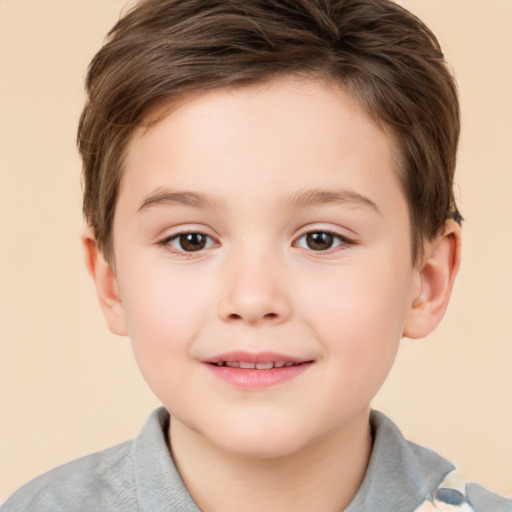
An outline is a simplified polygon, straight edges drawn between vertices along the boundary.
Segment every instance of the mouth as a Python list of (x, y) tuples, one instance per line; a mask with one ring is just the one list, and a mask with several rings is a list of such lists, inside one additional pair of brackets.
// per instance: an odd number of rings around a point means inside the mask
[(220, 360), (216, 362), (208, 363), (215, 366), (222, 367), (259, 370), (270, 370), (275, 368), (279, 368), (297, 366), (307, 363), (311, 361), (298, 362), (298, 363), (291, 361), (282, 361), (258, 362), (234, 361), (224, 361)]
[(315, 360), (297, 358), (289, 355), (272, 353), (260, 353), (256, 354), (245, 352), (232, 352), (213, 357), (203, 361), (215, 377), (238, 389), (257, 390), (268, 388), (294, 380), (311, 368)]
[(313, 362), (312, 360), (293, 356), (288, 354), (271, 352), (261, 352), (255, 353), (244, 351), (235, 351), (226, 353), (219, 354), (204, 360), (203, 362), (214, 366), (245, 369), (266, 370), (277, 368), (281, 368), (297, 366)]

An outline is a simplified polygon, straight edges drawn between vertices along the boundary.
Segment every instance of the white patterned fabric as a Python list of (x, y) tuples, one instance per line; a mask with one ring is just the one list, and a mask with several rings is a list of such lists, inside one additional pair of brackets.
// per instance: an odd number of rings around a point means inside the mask
[(468, 503), (466, 493), (466, 482), (462, 479), (457, 469), (449, 473), (434, 492), (432, 498), (424, 501), (414, 512), (475, 512), (474, 508)]

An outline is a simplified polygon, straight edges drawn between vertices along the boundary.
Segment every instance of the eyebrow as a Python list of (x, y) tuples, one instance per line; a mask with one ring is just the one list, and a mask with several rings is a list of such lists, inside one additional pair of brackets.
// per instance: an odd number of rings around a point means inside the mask
[(376, 203), (366, 196), (356, 192), (344, 189), (340, 190), (309, 189), (299, 191), (292, 194), (287, 198), (287, 203), (296, 207), (304, 207), (321, 205), (326, 204), (345, 204), (364, 207), (373, 210), (379, 214), (381, 213)]
[[(309, 189), (295, 192), (287, 197), (285, 203), (290, 206), (298, 208), (316, 206), (326, 204), (345, 204), (365, 207), (373, 210), (377, 213), (381, 213), (376, 203), (367, 197), (359, 193), (348, 190), (339, 190)], [(168, 205), (179, 205), (191, 207), (202, 208), (209, 207), (219, 202), (205, 194), (190, 191), (176, 192), (165, 190), (157, 190), (144, 198), (138, 210), (139, 212), (155, 206)]]
[(166, 190), (157, 190), (145, 197), (137, 211), (142, 211), (154, 206), (167, 205), (179, 205), (200, 208), (210, 206), (215, 202), (207, 196), (203, 194), (189, 191), (178, 192), (174, 192)]

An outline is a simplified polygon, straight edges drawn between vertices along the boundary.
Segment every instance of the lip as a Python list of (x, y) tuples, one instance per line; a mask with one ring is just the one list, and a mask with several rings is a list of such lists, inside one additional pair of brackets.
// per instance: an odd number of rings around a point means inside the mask
[[(237, 351), (221, 354), (206, 359), (202, 362), (215, 377), (237, 388), (259, 390), (276, 386), (299, 376), (312, 366), (313, 360), (305, 359), (279, 353), (269, 352), (253, 353)], [(244, 363), (265, 365), (271, 363), (278, 363), (278, 367), (260, 369), (254, 368), (244, 368), (233, 366), (226, 366), (225, 363)]]
[(286, 354), (271, 352), (264, 352), (254, 353), (242, 351), (235, 351), (231, 352), (220, 354), (207, 358), (202, 362), (216, 364), (220, 361), (227, 362), (239, 362), (241, 361), (251, 363), (266, 363), (282, 361), (287, 362), (291, 362), (295, 364), (301, 364), (310, 361), (309, 359), (299, 358)]

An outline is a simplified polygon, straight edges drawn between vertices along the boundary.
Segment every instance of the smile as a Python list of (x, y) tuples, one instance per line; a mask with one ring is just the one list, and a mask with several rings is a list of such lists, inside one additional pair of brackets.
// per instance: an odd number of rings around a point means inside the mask
[(288, 382), (293, 381), (313, 366), (314, 361), (310, 359), (298, 358), (290, 355), (267, 352), (255, 354), (241, 351), (237, 351), (218, 355), (203, 361), (213, 376), (234, 388), (244, 390), (264, 390)]
[(260, 363), (237, 361), (218, 361), (210, 364), (215, 364), (219, 367), (225, 367), (245, 369), (268, 370), (275, 368), (279, 368), (297, 366), (304, 363), (297, 363), (290, 361), (281, 361)]

